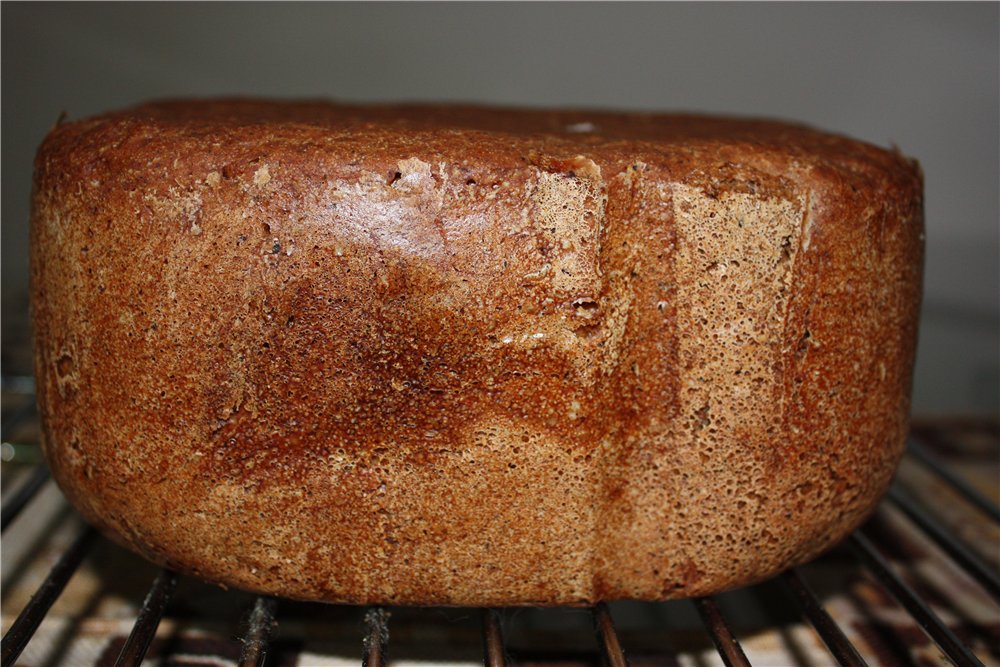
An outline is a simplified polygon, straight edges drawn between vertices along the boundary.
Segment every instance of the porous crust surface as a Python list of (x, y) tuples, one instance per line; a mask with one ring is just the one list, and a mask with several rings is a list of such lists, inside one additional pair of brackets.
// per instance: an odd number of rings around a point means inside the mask
[(920, 296), (923, 235), (921, 177), (916, 162), (871, 145), (783, 123), (729, 118), (412, 106), (369, 107), (231, 100), (166, 102), (54, 127), (36, 161), (31, 256), (37, 380), (46, 454), (58, 483), (83, 515), (117, 540), (158, 563), (227, 585), (299, 599), (393, 604), (542, 605), (703, 595), (765, 578), (831, 547), (866, 516), (888, 484), (903, 448)]

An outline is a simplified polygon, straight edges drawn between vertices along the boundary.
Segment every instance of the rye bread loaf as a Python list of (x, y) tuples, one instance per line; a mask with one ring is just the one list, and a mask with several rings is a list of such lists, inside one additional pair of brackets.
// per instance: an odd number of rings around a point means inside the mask
[(82, 515), (119, 541), (159, 564), (232, 586), (294, 598), (365, 603), (486, 605), (575, 604), (619, 598), (658, 599), (702, 595), (767, 577), (831, 547), (866, 516), (888, 484), (904, 444), (919, 307), (923, 240), (921, 177), (917, 164), (895, 152), (790, 124), (733, 118), (419, 106), (370, 107), (235, 100), (166, 102), (56, 126), (36, 159), (31, 258), (38, 393), (47, 456), (56, 480)]

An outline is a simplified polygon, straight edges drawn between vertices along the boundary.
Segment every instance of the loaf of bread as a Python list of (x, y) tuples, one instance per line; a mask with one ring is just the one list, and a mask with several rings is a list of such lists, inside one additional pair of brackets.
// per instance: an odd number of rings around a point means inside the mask
[(37, 380), (45, 450), (55, 478), (81, 514), (112, 537), (157, 563), (226, 585), (293, 598), (361, 603), (475, 605), (582, 604), (621, 598), (655, 600), (708, 594), (768, 577), (830, 548), (865, 518), (889, 483), (904, 444), (920, 296), (923, 236), (921, 175), (917, 164), (896, 152), (791, 124), (735, 118), (425, 106), (365, 107), (328, 104), (232, 100), (162, 102), (54, 127), (36, 159), (31, 258)]

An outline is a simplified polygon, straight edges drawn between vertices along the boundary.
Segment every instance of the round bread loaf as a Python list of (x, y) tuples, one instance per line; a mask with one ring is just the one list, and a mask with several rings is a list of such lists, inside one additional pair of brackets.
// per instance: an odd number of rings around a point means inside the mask
[(890, 482), (906, 433), (920, 291), (923, 237), (921, 177), (917, 164), (895, 152), (790, 124), (733, 118), (420, 106), (372, 107), (234, 100), (161, 102), (56, 127), (42, 144), (36, 164), (31, 256), (38, 392), (45, 448), (55, 479), (83, 515), (114, 538), (155, 562), (227, 585), (293, 598), (362, 603), (485, 605), (578, 604), (618, 598), (659, 599), (703, 595), (765, 578), (829, 548), (863, 520)]

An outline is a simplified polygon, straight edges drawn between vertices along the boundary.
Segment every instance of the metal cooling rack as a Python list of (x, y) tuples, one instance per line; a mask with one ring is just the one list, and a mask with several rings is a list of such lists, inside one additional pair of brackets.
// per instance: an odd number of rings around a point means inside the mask
[[(1000, 613), (984, 636), (973, 637), (965, 627), (962, 638), (934, 609), (936, 601), (920, 593), (892, 562), (893, 540), (871, 522), (850, 536), (843, 547), (878, 588), (896, 600), (950, 662), (964, 667), (998, 663), (1000, 653)], [(605, 665), (682, 665), (677, 652), (667, 650), (654, 656), (645, 651), (637, 658), (616, 628), (611, 606), (602, 603), (590, 609), (596, 650), (578, 655), (547, 654), (507, 645), (504, 628), (516, 611), (492, 609), (474, 610), (480, 617), (483, 663), (489, 667), (517, 664)], [(979, 420), (914, 429), (908, 444), (907, 459), (960, 497), (963, 512), (995, 529), (1000, 523), (1000, 507), (942, 461), (938, 452), (956, 447), (962, 433), (987, 441), (987, 452), (999, 452), (1000, 422)], [(904, 515), (919, 532), (941, 549), (934, 557), (951, 561), (943, 566), (959, 568), (1000, 610), (1000, 578), (996, 567), (952, 529), (926, 509), (930, 504), (896, 481), (878, 513), (890, 511)], [(75, 572), (102, 539), (93, 528), (85, 527), (61, 555), (3, 637), (1, 667), (14, 665)], [(800, 619), (808, 621), (827, 648), (832, 663), (851, 667), (870, 664), (907, 664), (905, 657), (864, 654), (848, 636), (848, 627), (832, 618), (801, 568), (789, 570), (768, 585), (783, 588), (787, 599), (793, 601)], [(162, 569), (153, 581), (114, 665), (140, 665), (148, 652), (161, 621), (168, 610), (180, 576)], [(238, 665), (244, 667), (276, 664), (272, 648), (282, 600), (257, 596), (245, 620)], [(670, 611), (685, 603), (693, 606), (722, 663), (730, 667), (751, 665), (719, 599), (706, 597), (684, 602), (664, 603)], [(389, 639), (394, 622), (392, 609), (371, 608), (364, 610), (358, 634), (358, 658), (368, 667), (386, 665), (392, 646)], [(17, 395), (19, 406), (1, 421), (4, 459), (18, 458), (18, 450), (37, 457), (34, 443), (12, 443), (9, 439), (16, 429), (36, 419), (29, 382), (4, 381), (5, 396)], [(2, 505), (2, 531), (6, 531), (17, 517), (31, 515), (31, 504), (50, 479), (46, 467), (37, 464)], [(970, 639), (978, 641), (978, 656)]]

